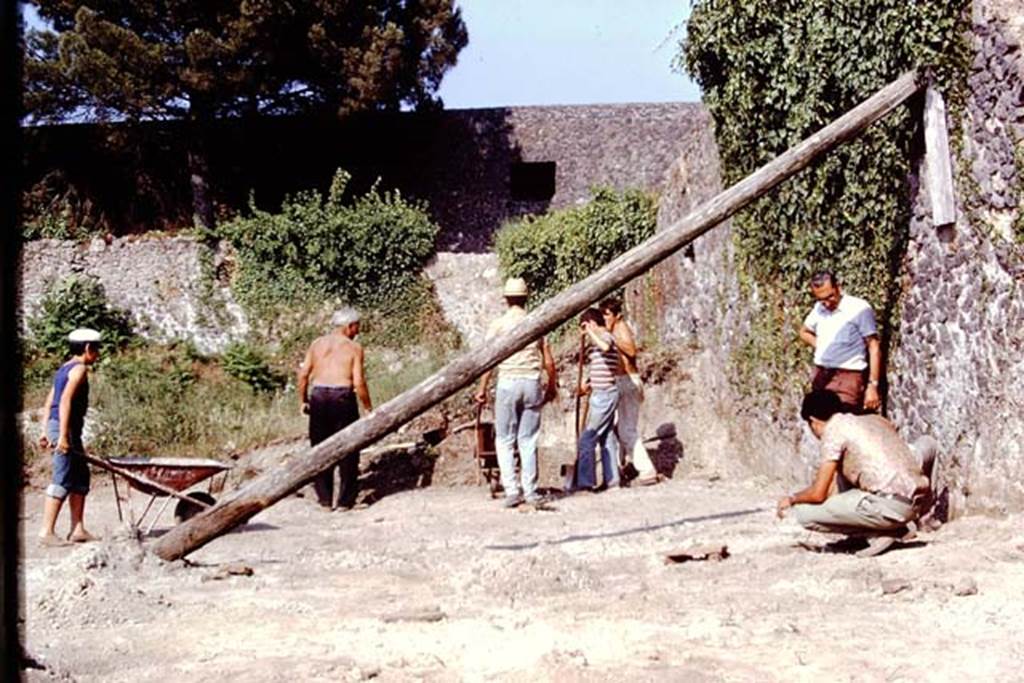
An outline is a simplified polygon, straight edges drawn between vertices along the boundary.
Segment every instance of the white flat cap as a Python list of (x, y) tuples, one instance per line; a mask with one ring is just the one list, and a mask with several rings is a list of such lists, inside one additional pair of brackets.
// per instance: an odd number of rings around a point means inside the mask
[(101, 338), (101, 333), (95, 330), (87, 328), (79, 328), (71, 332), (68, 336), (68, 340), (72, 342), (98, 342)]

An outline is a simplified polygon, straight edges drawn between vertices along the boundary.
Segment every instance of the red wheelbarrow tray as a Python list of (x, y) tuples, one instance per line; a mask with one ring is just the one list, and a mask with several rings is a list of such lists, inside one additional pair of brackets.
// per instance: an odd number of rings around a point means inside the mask
[[(232, 468), (232, 465), (209, 459), (177, 458), (115, 457), (105, 459), (109, 464), (167, 487), (180, 492), (221, 472)], [(159, 497), (168, 495), (158, 489), (146, 486), (143, 482), (128, 480), (131, 486), (137, 490)]]

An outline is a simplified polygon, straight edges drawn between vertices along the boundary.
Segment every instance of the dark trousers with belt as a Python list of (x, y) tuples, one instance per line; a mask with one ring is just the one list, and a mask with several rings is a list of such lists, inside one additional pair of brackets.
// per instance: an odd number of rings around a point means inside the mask
[[(314, 386), (309, 398), (309, 436), (311, 445), (316, 445), (358, 419), (359, 416), (355, 393), (351, 387), (324, 386)], [(324, 506), (331, 507), (333, 502), (334, 476), (335, 468), (339, 473), (339, 486), (338, 507), (350, 508), (355, 504), (358, 491), (359, 453), (355, 452), (347, 456), (339, 465), (331, 467), (316, 477), (313, 482), (318, 502)]]

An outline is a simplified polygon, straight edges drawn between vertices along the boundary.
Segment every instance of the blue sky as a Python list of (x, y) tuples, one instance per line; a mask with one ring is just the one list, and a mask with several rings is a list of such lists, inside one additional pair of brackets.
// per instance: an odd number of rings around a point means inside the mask
[(469, 45), (460, 53), (458, 64), (446, 75), (439, 92), (447, 108), (487, 107), (509, 105), (564, 104), (627, 102), (696, 101), (700, 99), (699, 89), (686, 76), (671, 69), (690, 9), (688, 0), (458, 0), (469, 35)]

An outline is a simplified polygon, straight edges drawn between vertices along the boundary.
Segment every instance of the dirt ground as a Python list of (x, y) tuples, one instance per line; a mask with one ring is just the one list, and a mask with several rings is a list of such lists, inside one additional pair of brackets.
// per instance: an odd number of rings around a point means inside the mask
[[(145, 549), (172, 521), (168, 513), (150, 536), (139, 541), (118, 524), (111, 487), (101, 477), (89, 500), (87, 517), (102, 541), (60, 549), (35, 546), (41, 501), (38, 488), (26, 489), (23, 570), (25, 648), (35, 665), (26, 680), (127, 681), (202, 680), (290, 681), (537, 680), (566, 681), (680, 680), (692, 681), (859, 680), (1024, 680), (1019, 668), (1024, 646), (1017, 629), (1024, 619), (1024, 517), (966, 517), (874, 559), (814, 551), (827, 539), (775, 520), (772, 508), (780, 486), (764, 479), (737, 481), (682, 472), (658, 486), (555, 499), (548, 510), (502, 510), (483, 487), (454, 483), (392, 491), (351, 512), (323, 512), (307, 497), (292, 496), (180, 562), (164, 563)], [(666, 554), (709, 545), (729, 548), (725, 560), (665, 563)]]

